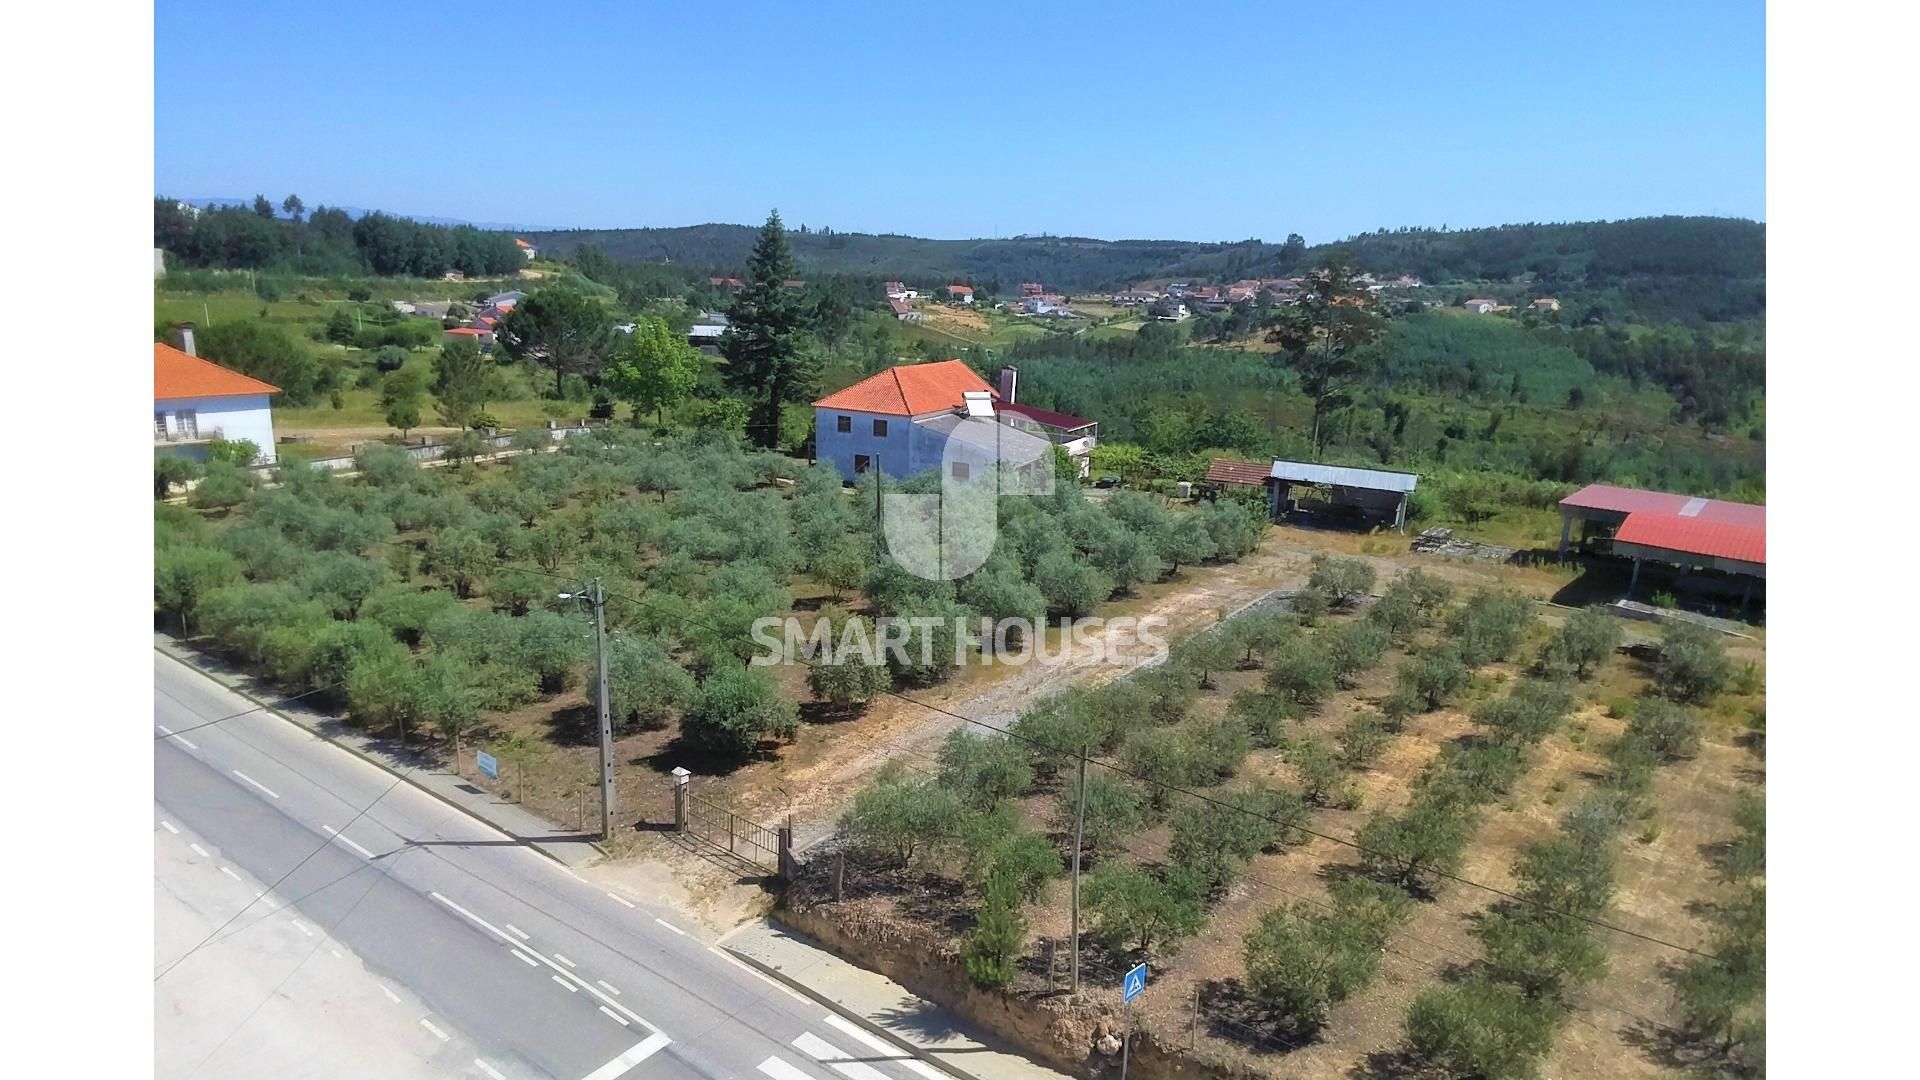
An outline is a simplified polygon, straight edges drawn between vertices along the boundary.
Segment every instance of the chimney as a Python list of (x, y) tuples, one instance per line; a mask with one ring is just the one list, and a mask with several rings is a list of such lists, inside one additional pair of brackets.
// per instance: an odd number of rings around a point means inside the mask
[(184, 322), (177, 325), (178, 348), (190, 356), (197, 356), (194, 335), (194, 324), (190, 322)]
[(1018, 369), (1013, 366), (1003, 366), (999, 374), (999, 391), (1001, 402), (1005, 404), (1014, 404), (1018, 402), (1016, 397)]

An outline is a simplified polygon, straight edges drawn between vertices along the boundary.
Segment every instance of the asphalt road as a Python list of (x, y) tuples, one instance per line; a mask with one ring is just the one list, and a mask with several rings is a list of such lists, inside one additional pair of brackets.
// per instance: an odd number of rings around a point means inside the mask
[(926, 1063), (907, 1057), (674, 926), (675, 912), (611, 893), (341, 749), (262, 711), (191, 730), (254, 705), (178, 661), (155, 654), (156, 1066), (161, 1077), (282, 1075), (290, 1046), (316, 1075), (437, 1075), (614, 1080), (618, 1077), (732, 1077), (783, 1080), (948, 1080)]

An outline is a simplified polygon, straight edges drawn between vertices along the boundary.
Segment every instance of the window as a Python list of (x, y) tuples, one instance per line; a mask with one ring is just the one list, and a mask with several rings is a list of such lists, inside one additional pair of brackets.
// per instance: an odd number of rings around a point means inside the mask
[(851, 416), (841, 415), (836, 418), (836, 431), (840, 433), (850, 433), (851, 429)]
[(869, 455), (857, 454), (854, 457), (854, 471), (858, 474), (862, 474), (870, 470), (872, 463), (872, 459)]
[(885, 438), (888, 434), (888, 421), (881, 419), (876, 419), (872, 421), (872, 436), (879, 438)]
[(158, 438), (165, 438), (168, 434), (166, 415), (163, 411), (154, 413), (154, 422), (155, 436)]
[(182, 438), (193, 439), (198, 439), (197, 422), (197, 414), (195, 410), (180, 410), (175, 415), (177, 432)]
[(970, 479), (971, 467), (969, 463), (961, 461), (956, 461), (951, 463), (951, 475), (953, 479), (960, 480)]

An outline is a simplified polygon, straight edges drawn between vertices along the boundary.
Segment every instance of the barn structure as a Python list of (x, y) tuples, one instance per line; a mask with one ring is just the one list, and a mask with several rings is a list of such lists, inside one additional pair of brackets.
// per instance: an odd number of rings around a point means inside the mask
[(1409, 494), (1416, 489), (1418, 474), (1275, 459), (1269, 467), (1226, 459), (1214, 459), (1210, 464), (1206, 479), (1209, 486), (1233, 485), (1266, 487), (1271, 516), (1279, 521), (1301, 510), (1292, 490), (1301, 484), (1325, 488), (1332, 516), (1356, 518), (1365, 523), (1404, 528)]
[(1571, 543), (1574, 521), (1580, 522), (1579, 546), (1584, 550), (1603, 550), (1632, 561), (1628, 592), (1630, 598), (1639, 581), (1642, 563), (1650, 561), (1677, 567), (1682, 578), (1701, 570), (1711, 577), (1725, 576), (1732, 591), (1738, 592), (1743, 612), (1750, 606), (1756, 584), (1765, 589), (1765, 506), (1593, 483), (1560, 501), (1563, 526), (1559, 550), (1563, 557)]

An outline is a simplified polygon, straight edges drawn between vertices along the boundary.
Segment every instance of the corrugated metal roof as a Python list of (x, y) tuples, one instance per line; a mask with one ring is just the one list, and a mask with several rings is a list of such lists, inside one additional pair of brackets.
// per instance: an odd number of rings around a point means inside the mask
[(1206, 476), (1207, 481), (1212, 482), (1256, 486), (1263, 486), (1270, 474), (1270, 467), (1229, 459), (1213, 459), (1210, 463)]
[(1765, 528), (1765, 506), (1701, 498), (1677, 494), (1599, 484), (1591, 484), (1561, 500), (1561, 506), (1629, 514), (1646, 511), (1690, 519)]
[(1765, 565), (1765, 526), (1711, 520), (1655, 511), (1641, 511), (1629, 514), (1614, 536), (1615, 544), (1630, 544)]
[(998, 407), (1001, 412), (1023, 416), (1040, 424), (1062, 429), (1072, 429), (1091, 425), (1094, 421), (1075, 416), (1020, 403), (1002, 403)]
[(1416, 489), (1417, 474), (1289, 461), (1275, 460), (1268, 476), (1274, 479), (1398, 492), (1410, 492)]

